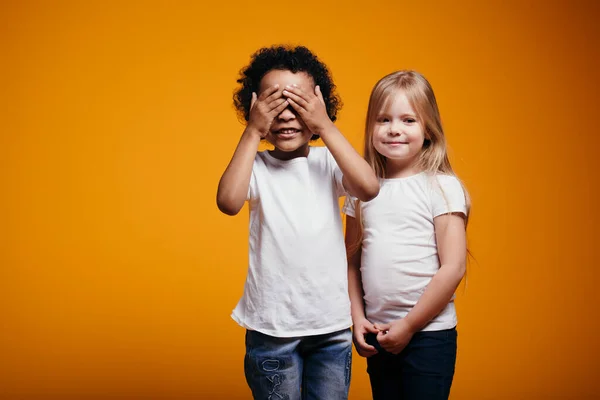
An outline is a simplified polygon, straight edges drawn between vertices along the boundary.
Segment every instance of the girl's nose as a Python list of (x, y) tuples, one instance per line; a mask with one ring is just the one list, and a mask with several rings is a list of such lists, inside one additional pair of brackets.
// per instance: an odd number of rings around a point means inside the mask
[(391, 122), (389, 126), (390, 128), (389, 133), (394, 136), (399, 135), (402, 133), (401, 126), (401, 124), (397, 122)]

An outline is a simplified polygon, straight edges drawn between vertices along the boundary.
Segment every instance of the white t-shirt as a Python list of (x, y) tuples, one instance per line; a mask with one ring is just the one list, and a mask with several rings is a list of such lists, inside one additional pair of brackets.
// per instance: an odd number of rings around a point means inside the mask
[(308, 156), (285, 161), (274, 158), (267, 151), (259, 152), (255, 158), (248, 195), (250, 210), (249, 237), (249, 267), (243, 295), (232, 314), (232, 318), (243, 327), (277, 337), (305, 336), (329, 333), (350, 327), (352, 323), (347, 288), (347, 263), (338, 198), (346, 194), (342, 182), (342, 174), (330, 152), (324, 147), (311, 147)]
[[(409, 177), (382, 180), (379, 195), (369, 202), (361, 202), (361, 210), (364, 227), (362, 247), (361, 270), (367, 319), (374, 323), (386, 323), (403, 318), (417, 302), (427, 286), (440, 267), (437, 250), (434, 226), (434, 217), (451, 212), (459, 212), (466, 215), (466, 203), (464, 191), (458, 179), (452, 176), (440, 175), (432, 176), (426, 173), (420, 173)], [(453, 300), (422, 330), (430, 331), (454, 328), (458, 324)], [(354, 218), (356, 199), (347, 196), (343, 212)]]

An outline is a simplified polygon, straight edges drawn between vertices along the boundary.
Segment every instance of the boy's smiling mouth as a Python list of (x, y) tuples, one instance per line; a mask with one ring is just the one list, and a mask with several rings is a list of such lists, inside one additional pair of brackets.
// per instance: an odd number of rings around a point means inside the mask
[(273, 133), (276, 134), (290, 134), (299, 133), (300, 131), (299, 129), (293, 128), (279, 128), (281, 129), (274, 130)]
[(286, 128), (281, 128), (273, 130), (272, 129), (272, 134), (281, 139), (291, 139), (295, 137), (299, 134), (301, 134), (302, 130), (296, 128), (288, 127)]

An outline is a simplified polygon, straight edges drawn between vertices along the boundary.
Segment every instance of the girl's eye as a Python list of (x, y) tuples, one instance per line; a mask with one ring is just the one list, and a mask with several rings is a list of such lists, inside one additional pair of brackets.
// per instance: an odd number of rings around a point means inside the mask
[(377, 120), (381, 123), (384, 123), (389, 122), (389, 119), (386, 117), (381, 117)]
[(411, 124), (416, 122), (416, 120), (412, 118), (408, 118), (404, 120), (406, 121), (404, 122)]

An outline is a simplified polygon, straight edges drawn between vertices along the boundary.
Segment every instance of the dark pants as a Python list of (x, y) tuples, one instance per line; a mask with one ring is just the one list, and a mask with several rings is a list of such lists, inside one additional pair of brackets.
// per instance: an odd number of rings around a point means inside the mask
[(415, 334), (405, 349), (396, 356), (382, 349), (376, 339), (376, 334), (367, 334), (366, 341), (377, 348), (379, 353), (367, 359), (368, 371), (374, 400), (429, 400), (448, 399), (453, 378), (456, 358), (457, 338), (457, 332), (454, 328), (449, 330), (419, 332)]

